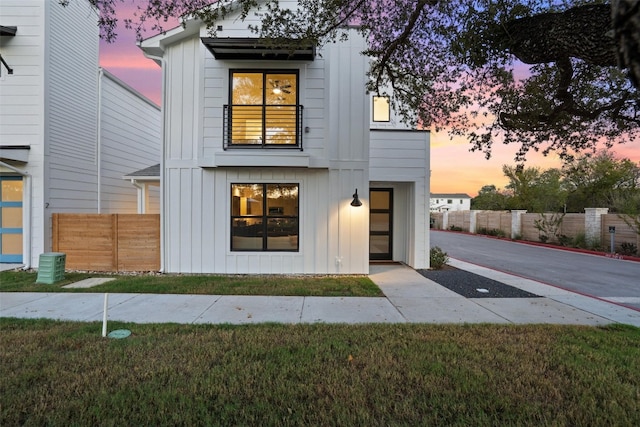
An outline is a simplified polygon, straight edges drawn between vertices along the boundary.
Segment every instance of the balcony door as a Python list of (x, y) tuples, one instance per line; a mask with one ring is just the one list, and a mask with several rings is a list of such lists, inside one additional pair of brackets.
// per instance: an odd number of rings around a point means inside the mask
[(229, 109), (231, 130), (227, 147), (296, 147), (300, 145), (300, 140), (298, 96), (298, 72), (285, 70), (277, 71), (231, 70), (231, 76), (230, 105)]
[(392, 260), (392, 240), (393, 208), (393, 189), (389, 188), (370, 188), (370, 234), (369, 238), (370, 246), (370, 260)]

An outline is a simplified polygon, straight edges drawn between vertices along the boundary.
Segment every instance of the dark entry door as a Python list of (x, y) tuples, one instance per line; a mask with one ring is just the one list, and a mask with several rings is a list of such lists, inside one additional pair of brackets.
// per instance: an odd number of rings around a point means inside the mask
[(392, 247), (393, 189), (389, 188), (371, 188), (370, 193), (370, 260), (392, 260)]

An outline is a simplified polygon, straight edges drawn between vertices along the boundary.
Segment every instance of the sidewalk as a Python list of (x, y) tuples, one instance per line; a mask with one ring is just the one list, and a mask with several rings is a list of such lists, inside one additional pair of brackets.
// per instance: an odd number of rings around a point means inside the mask
[[(359, 297), (308, 297), (130, 294), (108, 294), (108, 319), (136, 323), (172, 323), (245, 324), (271, 322), (288, 323), (486, 323), (603, 325), (613, 323), (623, 323), (640, 327), (640, 312), (601, 300), (581, 295), (547, 285), (451, 259), (452, 266), (479, 274), (538, 295), (543, 298), (465, 298), (427, 279), (409, 267), (401, 265), (371, 265), (370, 277), (382, 290), (386, 297), (375, 298)], [(102, 321), (105, 293), (0, 293), (0, 317), (45, 318), (78, 321)]]

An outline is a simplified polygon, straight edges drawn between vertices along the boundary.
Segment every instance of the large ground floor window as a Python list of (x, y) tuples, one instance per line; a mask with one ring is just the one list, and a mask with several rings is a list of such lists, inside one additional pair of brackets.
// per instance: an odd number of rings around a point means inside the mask
[(246, 184), (231, 184), (232, 201), (231, 206), (231, 251), (299, 251), (299, 208), (298, 200), (299, 184)]

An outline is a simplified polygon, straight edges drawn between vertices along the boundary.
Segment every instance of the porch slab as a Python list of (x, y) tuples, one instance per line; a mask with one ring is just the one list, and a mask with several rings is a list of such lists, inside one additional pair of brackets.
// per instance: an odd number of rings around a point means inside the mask
[(439, 297), (462, 297), (450, 290), (426, 278), (414, 270), (403, 265), (383, 266), (371, 265), (369, 278), (382, 290), (386, 297), (393, 300), (397, 298), (416, 298)]

